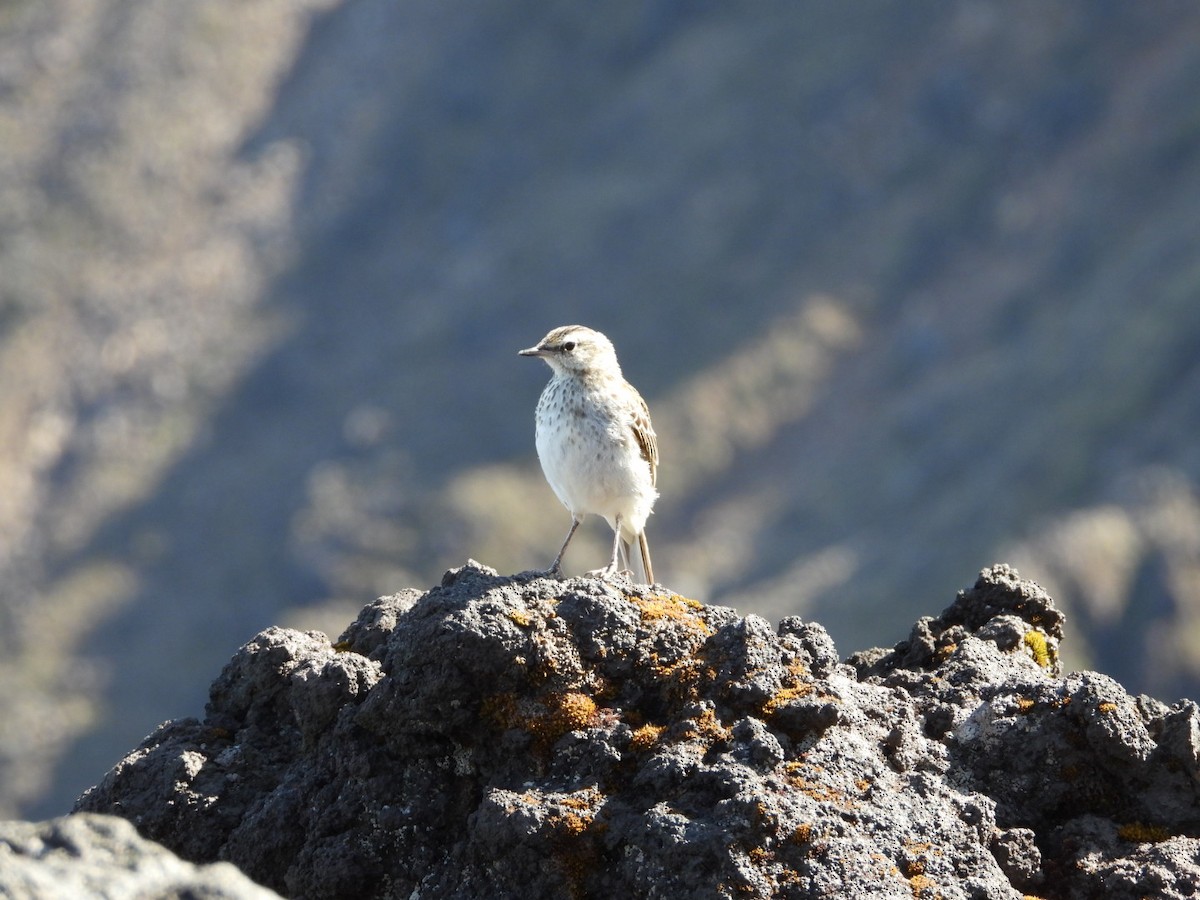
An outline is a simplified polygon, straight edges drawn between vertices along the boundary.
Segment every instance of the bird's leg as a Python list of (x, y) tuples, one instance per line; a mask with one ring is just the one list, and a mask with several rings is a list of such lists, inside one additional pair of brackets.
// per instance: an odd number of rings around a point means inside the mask
[(608, 565), (601, 569), (591, 571), (587, 574), (606, 578), (619, 572), (620, 556), (619, 556), (622, 544), (621, 535), (621, 516), (618, 514), (615, 519), (614, 526), (614, 538), (612, 556)]
[(561, 565), (564, 554), (583, 518), (572, 514), (572, 524), (558, 554), (549, 569), (545, 570), (543, 575), (557, 577), (561, 574)]

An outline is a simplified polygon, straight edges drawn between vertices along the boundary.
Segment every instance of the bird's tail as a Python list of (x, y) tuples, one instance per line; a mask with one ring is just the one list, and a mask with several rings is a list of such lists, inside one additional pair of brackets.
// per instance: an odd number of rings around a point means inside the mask
[[(644, 531), (637, 534), (638, 549), (641, 559), (641, 566), (644, 576), (644, 583), (653, 585), (654, 579), (652, 565), (646, 536)], [(623, 539), (621, 544), (628, 568), (632, 569), (634, 562), (631, 543)]]
[(646, 584), (655, 584), (655, 582), (646, 534), (644, 530), (638, 534), (639, 549), (641, 554)]

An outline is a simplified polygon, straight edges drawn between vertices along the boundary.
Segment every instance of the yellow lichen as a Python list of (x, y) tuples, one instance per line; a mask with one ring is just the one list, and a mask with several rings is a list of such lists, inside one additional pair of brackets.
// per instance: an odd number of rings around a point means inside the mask
[(703, 609), (703, 603), (678, 595), (654, 594), (647, 596), (635, 596), (631, 598), (633, 603), (638, 606), (643, 622), (662, 620), (668, 620), (680, 623), (707, 636), (713, 634), (713, 629), (701, 618), (696, 614), (697, 610)]
[(1036, 628), (1024, 634), (1023, 643), (1030, 652), (1035, 662), (1042, 668), (1049, 668), (1054, 660), (1055, 654), (1044, 633)]
[(768, 717), (772, 716), (778, 712), (780, 708), (786, 705), (793, 700), (799, 699), (808, 695), (813, 692), (813, 686), (808, 683), (801, 683), (782, 689), (766, 701), (762, 708), (763, 714)]
[(527, 611), (514, 609), (506, 612), (507, 617), (516, 624), (521, 627), (527, 627), (531, 624), (531, 619)]
[(1138, 843), (1154, 843), (1168, 840), (1171, 836), (1169, 830), (1163, 826), (1155, 825), (1149, 825), (1139, 822), (1133, 822), (1120, 827), (1117, 835), (1123, 840)]
[(1098, 704), (1098, 711), (1102, 714), (1110, 714), (1116, 711), (1118, 707), (1116, 703), (1108, 701)]
[(784, 686), (764, 703), (761, 709), (762, 714), (767, 717), (771, 717), (790, 702), (808, 696), (814, 690), (807, 667), (798, 659), (793, 659), (787, 667), (787, 677)]

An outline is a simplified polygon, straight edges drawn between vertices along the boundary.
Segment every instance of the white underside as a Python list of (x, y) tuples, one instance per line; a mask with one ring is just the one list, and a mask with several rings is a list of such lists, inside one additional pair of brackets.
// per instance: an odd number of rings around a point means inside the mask
[(548, 411), (543, 403), (538, 409), (536, 447), (546, 479), (564, 506), (578, 519), (590, 514), (602, 516), (615, 531), (618, 515), (621, 520), (622, 539), (632, 541), (643, 530), (658, 494), (651, 480), (650, 470), (628, 422), (606, 422), (595, 414), (576, 415), (572, 410), (559, 409), (558, 427), (551, 427), (547, 420)]

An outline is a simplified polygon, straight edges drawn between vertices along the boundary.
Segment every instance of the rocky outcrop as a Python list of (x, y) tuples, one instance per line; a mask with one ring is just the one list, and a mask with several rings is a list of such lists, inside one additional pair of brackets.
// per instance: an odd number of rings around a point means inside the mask
[(253, 883), (233, 866), (226, 863), (198, 866), (185, 862), (162, 847), (139, 836), (133, 826), (122, 818), (92, 814), (80, 814), (38, 823), (0, 822), (0, 896), (10, 900), (126, 900), (133, 897), (157, 900), (268, 900), (279, 896)]
[(321, 633), (268, 629), (242, 648), (213, 685), (206, 717), (166, 723), (82, 798), (78, 809), (118, 814), (188, 860), (229, 860), (261, 884), (293, 897), (918, 897), (965, 898), (1190, 896), (1200, 881), (1196, 775), (1200, 761), (1200, 716), (1191, 702), (1170, 706), (1128, 695), (1115, 681), (1097, 673), (1059, 674), (1057, 656), (1063, 617), (1043, 590), (1003, 565), (988, 570), (939, 617), (922, 619), (895, 649), (863, 652), (843, 664), (823, 627), (791, 617), (778, 624), (628, 582), (503, 576), (474, 563), (448, 573), (439, 588), (382, 598), (369, 606), (334, 644)]
[[(442, 0), (7, 0), (0, 16), (0, 684), (0, 817), (56, 816), (163, 719), (203, 708), (203, 690), (240, 643), (270, 622), (338, 632), (353, 616), (341, 603), (435, 580), (467, 550), (510, 573), (553, 550), (565, 525), (535, 463), (531, 413), (545, 378), (513, 355), (556, 323), (588, 322), (609, 332), (653, 414), (663, 462), (653, 528), (656, 563), (689, 595), (778, 618), (797, 612), (828, 625), (845, 651), (892, 642), (929, 606), (928, 585), (958, 584), (964, 560), (1017, 559), (1072, 615), (1072, 649), (1131, 688), (1166, 697), (1200, 695), (1200, 368), (1197, 74), (1200, 4), (1024, 0), (996, 3), (755, 3), (616, 0), (599, 17), (575, 0), (460, 5)], [(605, 558), (603, 529), (584, 529), (568, 563), (590, 569)]]

